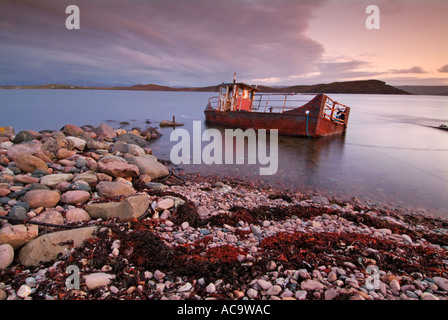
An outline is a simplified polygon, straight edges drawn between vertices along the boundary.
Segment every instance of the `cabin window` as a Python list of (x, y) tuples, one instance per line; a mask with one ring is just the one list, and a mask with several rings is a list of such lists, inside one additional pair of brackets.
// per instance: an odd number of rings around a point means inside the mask
[(221, 87), (221, 93), (222, 95), (226, 95), (227, 93), (227, 87)]

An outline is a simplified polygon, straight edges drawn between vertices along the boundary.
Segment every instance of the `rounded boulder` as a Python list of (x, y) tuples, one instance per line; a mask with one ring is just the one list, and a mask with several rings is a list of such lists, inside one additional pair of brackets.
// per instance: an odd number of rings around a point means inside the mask
[(39, 207), (52, 208), (56, 206), (60, 200), (60, 195), (58, 191), (48, 190), (39, 189), (37, 190), (32, 190), (27, 192), (22, 200), (29, 204), (31, 209), (34, 209)]
[(82, 204), (86, 202), (90, 199), (90, 193), (86, 191), (80, 190), (70, 190), (72, 191), (68, 191), (61, 196), (61, 202), (67, 204), (71, 204), (75, 205), (78, 204)]

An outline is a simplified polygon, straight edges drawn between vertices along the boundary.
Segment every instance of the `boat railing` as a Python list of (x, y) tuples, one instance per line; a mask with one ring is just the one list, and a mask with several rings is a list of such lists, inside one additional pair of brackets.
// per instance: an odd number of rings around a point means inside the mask
[(298, 96), (294, 93), (271, 93), (267, 94), (262, 93), (258, 94), (255, 94), (252, 105), (252, 110), (256, 111), (265, 112), (282, 112), (296, 108), (301, 105), (308, 100), (301, 99), (297, 99)]
[[(293, 93), (270, 93), (268, 94), (260, 93), (254, 95), (250, 110), (254, 111), (274, 113), (280, 113), (297, 108), (298, 107), (309, 101), (306, 99), (297, 99), (301, 96)], [(346, 123), (347, 112), (350, 108), (342, 104), (337, 102), (326, 96), (324, 103), (322, 118), (343, 124)], [(213, 109), (221, 111), (225, 109), (225, 104), (228, 103), (225, 96), (214, 96), (210, 98), (207, 105)], [(236, 104), (238, 111), (238, 101)]]
[[(279, 113), (296, 108), (309, 100), (303, 99), (297, 99), (298, 95), (291, 93), (281, 93), (277, 94), (255, 94), (250, 108), (251, 111), (267, 112), (274, 113)], [(223, 99), (219, 96), (214, 96), (209, 98), (208, 105), (212, 108), (218, 110), (223, 110), (227, 99)], [(238, 98), (236, 105), (238, 110), (238, 101), (240, 101), (240, 95)]]
[(213, 109), (218, 110), (222, 109), (220, 107), (220, 97), (218, 96), (213, 96), (208, 99), (208, 107), (211, 107)]
[(337, 122), (343, 124), (346, 122), (346, 118), (347, 112), (349, 109), (349, 107), (335, 101), (328, 97), (327, 96), (324, 102), (323, 117), (328, 120)]

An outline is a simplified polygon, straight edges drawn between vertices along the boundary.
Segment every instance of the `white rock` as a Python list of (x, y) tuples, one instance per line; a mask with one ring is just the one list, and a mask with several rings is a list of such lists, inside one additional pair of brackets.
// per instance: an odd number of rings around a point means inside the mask
[(251, 232), (255, 235), (258, 235), (262, 233), (262, 231), (260, 227), (255, 225), (254, 224), (251, 228)]
[(258, 285), (261, 289), (266, 291), (267, 290), (272, 287), (272, 284), (269, 282), (265, 280), (261, 279), (257, 280), (257, 282)]
[(90, 291), (99, 287), (103, 287), (109, 285), (111, 282), (115, 277), (115, 275), (99, 272), (98, 273), (94, 273), (87, 275), (84, 276), (86, 285)]
[(272, 296), (277, 296), (282, 290), (282, 288), (278, 285), (274, 285), (272, 286), (268, 289), (266, 294)]
[(324, 288), (324, 285), (321, 283), (317, 281), (313, 280), (306, 280), (301, 283), (301, 289), (304, 290), (320, 290)]
[(75, 175), (68, 173), (64, 174), (52, 174), (44, 176), (41, 178), (40, 183), (49, 187), (56, 187), (59, 183), (71, 181)]
[(322, 226), (321, 223), (317, 222), (318, 221), (313, 220), (311, 224), (312, 227), (316, 228), (320, 228)]
[(101, 269), (102, 272), (110, 272), (112, 269), (112, 267), (108, 265), (104, 265)]
[(109, 289), (112, 294), (117, 294), (119, 291), (120, 290), (116, 287), (112, 285)]
[(224, 194), (230, 192), (232, 189), (233, 188), (227, 185), (223, 185), (218, 191), (218, 193)]
[(32, 288), (37, 286), (37, 281), (35, 277), (27, 277), (25, 280), (26, 285), (27, 285)]
[(163, 211), (160, 216), (160, 219), (166, 220), (167, 219), (170, 217), (171, 213), (169, 210), (163, 210)]
[(295, 295), (296, 299), (301, 300), (305, 300), (307, 295), (307, 291), (303, 290), (299, 290), (295, 292)]
[(162, 280), (165, 276), (165, 273), (161, 272), (160, 270), (156, 270), (154, 273), (154, 278), (158, 281)]
[(313, 203), (320, 204), (324, 205), (329, 204), (329, 200), (325, 197), (319, 196), (314, 196), (310, 198)]
[(307, 270), (305, 269), (301, 269), (297, 272), (299, 272), (299, 276), (303, 279), (309, 279), (310, 277), (310, 276)]
[(9, 141), (5, 141), (7, 142), (4, 142), (0, 144), (0, 148), (8, 149), (10, 147), (14, 145), (13, 142)]
[(421, 296), (421, 299), (424, 300), (439, 300), (439, 298), (428, 292), (424, 292)]
[(32, 288), (27, 285), (22, 285), (17, 292), (17, 296), (24, 298), (30, 295), (32, 291), (31, 292)]
[(184, 230), (188, 228), (189, 227), (189, 223), (186, 221), (181, 224), (181, 228)]
[(381, 229), (378, 229), (379, 232), (385, 235), (391, 235), (392, 233), (393, 232), (389, 229), (385, 228)]
[(209, 209), (205, 206), (198, 206), (197, 209), (197, 213), (201, 219), (204, 219), (208, 217), (211, 213)]
[(210, 283), (206, 288), (207, 293), (212, 294), (216, 292), (216, 286), (212, 283)]
[(111, 248), (112, 250), (117, 249), (119, 249), (121, 244), (121, 241), (119, 240), (114, 240), (111, 246)]
[(288, 289), (285, 289), (283, 293), (281, 294), (281, 298), (289, 298), (294, 296), (294, 293)]
[(412, 244), (413, 242), (411, 238), (409, 238), (411, 237), (405, 234), (402, 234), (401, 237), (404, 241), (405, 243)]
[(191, 290), (192, 288), (192, 284), (188, 282), (182, 286), (178, 288), (177, 292), (187, 292)]
[(251, 299), (253, 299), (257, 298), (258, 294), (258, 291), (252, 288), (249, 288), (246, 293), (247, 297)]
[(82, 151), (84, 150), (86, 145), (86, 141), (80, 138), (79, 138), (72, 136), (67, 136), (66, 139), (73, 142), (74, 143), (74, 147), (78, 150)]
[(174, 206), (174, 200), (173, 200), (169, 198), (164, 198), (158, 202), (156, 206), (156, 210), (161, 211), (166, 210)]
[(166, 286), (165, 287), (165, 283), (157, 283), (156, 286), (156, 292), (160, 293), (164, 293), (162, 292), (164, 291)]

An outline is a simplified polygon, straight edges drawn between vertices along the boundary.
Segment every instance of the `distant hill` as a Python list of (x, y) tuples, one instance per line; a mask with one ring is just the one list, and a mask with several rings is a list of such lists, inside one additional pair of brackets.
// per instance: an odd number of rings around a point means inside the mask
[[(408, 94), (410, 93), (386, 84), (385, 82), (377, 80), (366, 80), (364, 81), (358, 81), (336, 82), (328, 84), (305, 85), (301, 85), (285, 87), (280, 87), (258, 86), (261, 92), (278, 93), (292, 92), (297, 93), (337, 93), (360, 94)], [(146, 90), (169, 91), (182, 91), (217, 92), (219, 89), (219, 85), (204, 87), (188, 87), (176, 88), (149, 84), (147, 85), (137, 85), (130, 87), (115, 87), (110, 89), (123, 90)]]
[(448, 95), (448, 86), (419, 86), (411, 85), (409, 86), (397, 86), (397, 88), (410, 92), (411, 94), (422, 95)]
[(411, 94), (408, 92), (386, 84), (385, 82), (377, 80), (364, 80), (362, 81), (357, 81), (335, 82), (327, 84), (303, 85), (292, 86), (280, 89), (274, 87), (272, 92), (284, 92), (307, 93), (335, 93), (358, 94)]
[[(280, 93), (284, 92), (305, 93), (352, 93), (375, 94), (409, 94), (409, 92), (390, 86), (383, 81), (375, 80), (367, 80), (363, 81), (353, 81), (335, 82), (327, 84), (303, 85), (293, 86), (281, 88), (265, 86), (258, 86), (258, 89), (263, 92), (276, 92)], [(219, 90), (219, 85), (206, 87), (200, 87), (176, 88), (159, 86), (151, 84), (149, 85), (138, 85), (131, 87), (125, 87), (122, 89), (131, 90), (149, 90), (172, 91), (192, 91), (215, 92)]]
[(1, 89), (82, 89), (86, 87), (74, 86), (75, 85), (56, 84), (46, 84), (44, 85), (39, 85), (19, 86), (14, 85), (4, 86), (0, 86)]
[(219, 86), (197, 87), (178, 87), (180, 88), (174, 87), (164, 86), (153, 84), (138, 84), (140, 85), (136, 85), (129, 87), (112, 87), (107, 89), (114, 90), (134, 90), (157, 91), (185, 91), (206, 92), (214, 92), (219, 90)]
[(140, 84), (129, 87), (111, 87), (107, 89), (112, 90), (135, 90), (154, 91), (176, 91), (176, 89), (168, 86), (163, 86), (155, 84), (150, 84), (142, 85), (144, 84)]
[[(413, 86), (404, 86), (399, 88), (388, 85), (385, 82), (377, 80), (364, 80), (360, 81), (355, 81), (335, 82), (327, 84), (304, 85), (300, 85), (285, 87), (280, 87), (258, 86), (261, 92), (276, 93), (335, 93), (358, 94), (410, 94), (416, 92), (417, 87)], [(108, 90), (129, 90), (152, 91), (183, 91), (206, 92), (215, 92), (219, 91), (219, 85), (203, 87), (173, 87), (154, 84), (140, 84), (132, 86), (100, 87), (92, 87), (54, 84), (46, 85), (30, 86), (4, 86), (0, 88), (7, 89), (85, 89)], [(436, 91), (433, 92), (447, 92), (448, 86)], [(429, 92), (427, 87), (425, 92)], [(442, 93), (433, 93), (437, 95)], [(405, 88), (411, 88), (408, 90)]]

